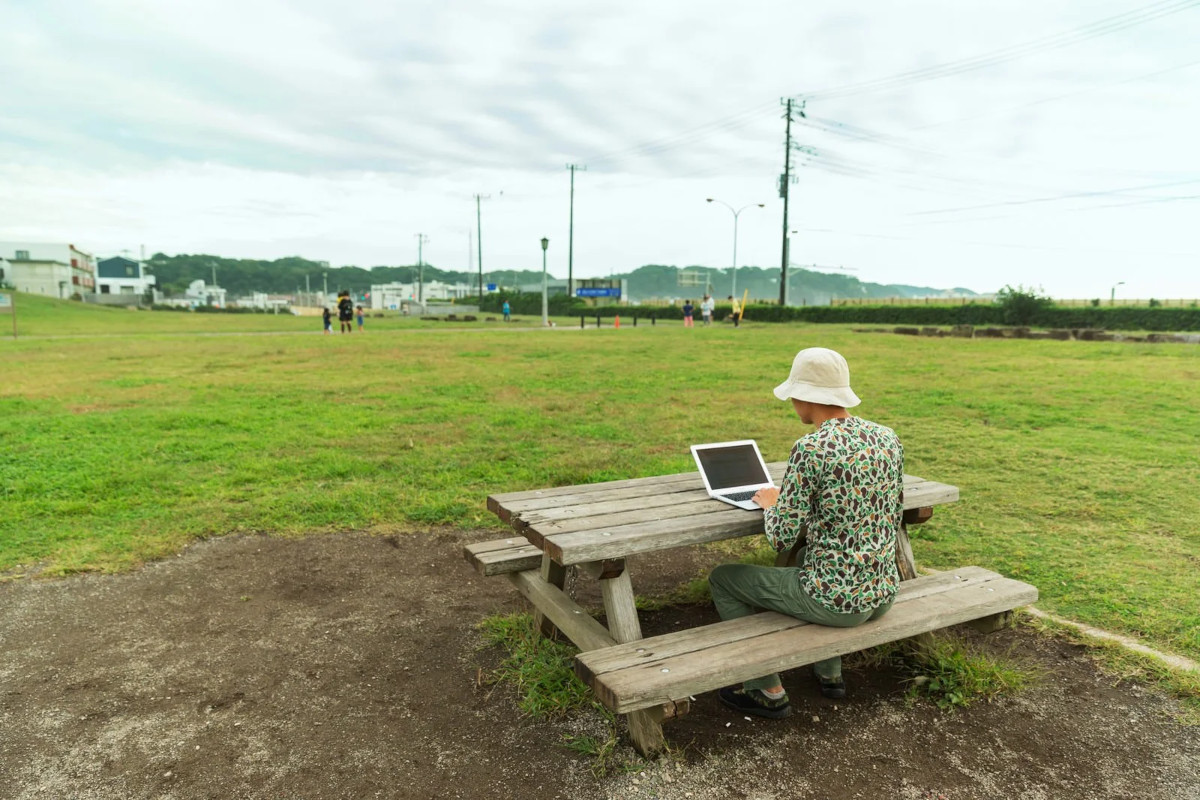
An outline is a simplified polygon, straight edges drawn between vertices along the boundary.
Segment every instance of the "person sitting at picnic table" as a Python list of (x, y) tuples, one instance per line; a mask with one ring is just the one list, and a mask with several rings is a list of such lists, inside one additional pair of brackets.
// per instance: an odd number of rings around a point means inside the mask
[[(716, 609), (723, 620), (746, 616), (765, 609), (824, 626), (851, 627), (879, 618), (890, 609), (898, 591), (899, 576), (895, 562), (897, 534), (902, 521), (904, 459), (902, 446), (892, 429), (854, 416), (847, 411), (861, 402), (850, 387), (848, 362), (837, 352), (823, 348), (807, 348), (796, 354), (789, 378), (773, 390), (776, 397), (791, 404), (802, 422), (818, 428), (799, 439), (793, 448), (780, 487), (760, 489), (752, 499), (763, 508), (766, 540), (779, 552), (787, 552), (806, 536), (806, 545), (799, 549), (795, 567), (770, 567), (742, 564), (722, 564), (713, 570), (708, 580)], [(790, 714), (790, 702), (777, 673), (719, 690), (720, 701), (741, 713), (777, 719)], [(813, 665), (822, 695), (830, 699), (846, 696), (839, 656)]]

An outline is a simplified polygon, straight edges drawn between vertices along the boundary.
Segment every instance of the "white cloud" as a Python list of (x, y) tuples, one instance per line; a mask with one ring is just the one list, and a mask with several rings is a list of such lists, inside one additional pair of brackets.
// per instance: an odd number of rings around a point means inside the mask
[[(728, 265), (732, 225), (727, 211), (703, 203), (705, 196), (768, 206), (740, 217), (739, 262), (778, 265), (781, 205), (774, 192), (783, 154), (779, 96), (842, 86), (1000, 50), (1137, 8), (1130, 0), (1087, 4), (1022, 2), (991, 8), (934, 1), (840, 6), (617, 1), (581, 9), (548, 2), (369, 2), (186, 0), (24, 0), (0, 5), (0, 149), (0, 224), (7, 237), (69, 239), (104, 251), (131, 247), (265, 257), (293, 254), (363, 265), (414, 261), (413, 233), (430, 233), (429, 261), (464, 268), (476, 191), (493, 194), (484, 205), (485, 266), (500, 268), (539, 265), (538, 237), (551, 236), (551, 270), (565, 272), (567, 160), (589, 163), (576, 180), (576, 273), (590, 276), (652, 263)], [(1195, 42), (1200, 11), (1190, 10), (1104, 36), (945, 78), (810, 102), (808, 114), (833, 126), (793, 128), (798, 140), (819, 153), (800, 168), (792, 206), (793, 262), (854, 266), (861, 279), (991, 289), (1006, 283), (1040, 284), (1057, 296), (1096, 296), (1120, 279), (1132, 295), (1199, 297), (1198, 250), (1189, 237), (1196, 203), (1169, 199), (1199, 193), (1189, 184), (1035, 203), (1025, 200), (1198, 178)], [(992, 208), (930, 214), (918, 212), (984, 205)]]

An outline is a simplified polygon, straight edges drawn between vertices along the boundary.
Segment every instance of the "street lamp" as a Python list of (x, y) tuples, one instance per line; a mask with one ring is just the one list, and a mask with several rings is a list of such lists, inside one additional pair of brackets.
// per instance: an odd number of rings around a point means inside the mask
[(735, 210), (734, 208), (723, 201), (713, 198), (706, 198), (706, 202), (711, 203), (715, 202), (728, 208), (733, 214), (734, 226), (731, 295), (736, 297), (737, 241), (737, 229), (738, 217), (740, 213), (748, 208), (754, 207), (763, 208), (764, 204), (760, 203), (747, 205)]
[(1115, 305), (1115, 290), (1117, 286), (1123, 285), (1126, 283), (1123, 281), (1118, 281), (1112, 288), (1110, 292), (1110, 307)]
[(548, 326), (548, 290), (546, 264), (546, 253), (549, 242), (548, 238), (544, 237), (540, 240), (543, 253), (543, 268), (542, 291), (542, 319), (544, 327)]

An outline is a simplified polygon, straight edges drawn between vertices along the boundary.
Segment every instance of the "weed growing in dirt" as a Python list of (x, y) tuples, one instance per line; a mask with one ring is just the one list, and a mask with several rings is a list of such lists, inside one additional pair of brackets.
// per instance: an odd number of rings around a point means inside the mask
[(944, 711), (964, 707), (980, 699), (988, 701), (998, 696), (1015, 693), (1028, 685), (1036, 677), (1027, 668), (980, 651), (962, 640), (942, 634), (931, 634), (885, 645), (848, 656), (844, 660), (844, 666), (850, 668), (889, 667), (906, 676), (908, 687), (906, 694), (909, 700), (928, 699)]
[(492, 683), (511, 683), (519, 693), (518, 707), (526, 714), (539, 718), (562, 716), (571, 711), (590, 708), (604, 710), (592, 697), (589, 688), (579, 680), (573, 669), (574, 647), (542, 637), (531, 615), (525, 612), (507, 615), (496, 615), (483, 619), (477, 626), (488, 643), (502, 647), (507, 654), (491, 678)]
[(509, 615), (495, 615), (484, 619), (476, 626), (489, 644), (501, 647), (508, 653), (490, 679), (491, 683), (512, 684), (519, 694), (518, 707), (526, 714), (540, 719), (561, 717), (573, 711), (594, 711), (602, 718), (602, 731), (599, 735), (581, 734), (564, 736), (564, 747), (591, 759), (590, 770), (597, 778), (615, 772), (626, 772), (640, 769), (643, 765), (620, 751), (617, 717), (593, 699), (589, 689), (578, 679), (573, 670), (574, 647), (541, 637), (531, 613), (517, 613)]
[[(669, 592), (648, 596), (639, 595), (635, 597), (635, 604), (638, 609), (644, 611), (654, 611), (673, 606), (690, 605), (703, 605), (711, 603), (711, 595), (708, 583), (708, 570), (704, 570), (699, 576), (682, 584)], [(716, 557), (716, 562), (725, 563), (733, 558), (739, 563), (764, 566), (773, 565), (776, 553), (772, 548), (761, 544), (761, 539), (737, 539), (705, 545)]]

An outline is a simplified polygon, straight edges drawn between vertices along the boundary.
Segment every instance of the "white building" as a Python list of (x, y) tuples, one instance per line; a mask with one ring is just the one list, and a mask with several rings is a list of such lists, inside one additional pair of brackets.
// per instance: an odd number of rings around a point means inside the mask
[(198, 279), (191, 282), (184, 294), (184, 299), (190, 306), (212, 306), (220, 308), (226, 308), (226, 290), (218, 286), (208, 286), (203, 279)]
[(2, 267), (4, 275), (0, 280), (12, 285), (19, 291), (66, 299), (76, 295), (92, 294), (96, 291), (96, 264), (93, 256), (69, 243), (0, 242), (0, 258), (7, 263)]
[[(419, 305), (418, 294), (422, 287), (417, 283), (397, 283), (371, 285), (370, 297), (371, 308), (377, 310), (401, 310), (406, 306), (414, 304)], [(446, 301), (475, 296), (477, 290), (464, 283), (449, 284), (438, 281), (426, 281), (423, 286), (424, 302), (428, 303), (432, 301)]]
[(274, 309), (277, 313), (280, 308), (286, 309), (291, 303), (291, 297), (284, 295), (271, 295), (261, 292), (254, 292), (249, 296), (237, 298), (233, 303), (237, 306), (243, 308), (254, 308), (269, 311)]
[(68, 264), (58, 261), (0, 259), (0, 282), (13, 287), (16, 291), (62, 299), (70, 299), (77, 291), (72, 281), (76, 274)]
[(146, 272), (144, 263), (120, 256), (100, 260), (97, 265), (97, 286), (99, 294), (125, 294), (143, 296), (152, 290), (156, 283), (155, 276)]

